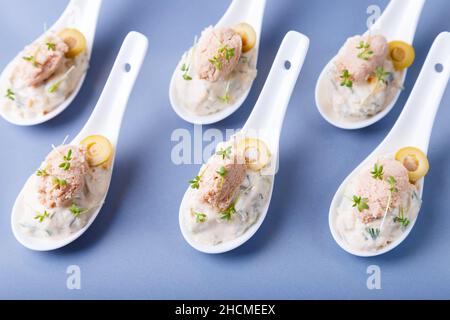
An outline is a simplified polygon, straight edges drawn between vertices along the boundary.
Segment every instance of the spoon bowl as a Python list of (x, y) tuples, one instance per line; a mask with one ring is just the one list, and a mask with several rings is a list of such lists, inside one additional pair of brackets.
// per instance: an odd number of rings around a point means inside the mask
[[(46, 36), (49, 32), (61, 30), (66, 27), (76, 28), (82, 32), (86, 39), (88, 59), (89, 62), (92, 52), (97, 22), (102, 2), (102, 0), (93, 0), (89, 1), (83, 0), (71, 0), (66, 8), (60, 17), (49, 30), (39, 37), (36, 41)], [(35, 118), (27, 119), (20, 119), (9, 115), (0, 107), (0, 115), (7, 121), (13, 124), (21, 126), (30, 126), (43, 123), (57, 116), (67, 108), (75, 98), (80, 90), (85, 79), (87, 72), (86, 70), (80, 79), (76, 88), (61, 104), (45, 115), (42, 115)], [(0, 83), (4, 83), (12, 71), (15, 64), (14, 58), (6, 67), (0, 76)], [(22, 56), (22, 51), (16, 56)]]
[[(425, 1), (426, 0), (417, 0), (413, 1), (405, 0), (391, 0), (384, 12), (376, 22), (365, 34), (379, 34), (384, 36), (388, 41), (399, 40), (412, 44), (417, 26)], [(393, 108), (401, 93), (399, 89), (388, 105), (381, 111), (375, 115), (365, 119), (349, 118), (348, 119), (341, 117), (333, 110), (331, 93), (334, 89), (329, 78), (330, 71), (336, 58), (335, 56), (325, 67), (322, 71), (319, 77), (316, 85), (315, 94), (316, 105), (319, 112), (326, 121), (335, 126), (342, 129), (360, 129), (371, 125), (377, 122), (386, 116)], [(403, 86), (406, 76), (407, 70), (402, 71), (401, 80)]]
[[(344, 196), (346, 186), (362, 169), (382, 156), (393, 154), (402, 147), (411, 146), (418, 148), (427, 154), (432, 129), (439, 106), (450, 76), (450, 32), (444, 32), (437, 37), (432, 46), (419, 76), (408, 100), (403, 110), (393, 128), (380, 145), (345, 179), (338, 189), (332, 201), (329, 212), (329, 226), (333, 237), (340, 247), (351, 254), (364, 257), (376, 256), (390, 251), (399, 245), (408, 236), (415, 224), (417, 218), (413, 220), (400, 237), (380, 250), (373, 252), (360, 251), (350, 248), (340, 235), (336, 227), (337, 210)], [(419, 183), (419, 194), (422, 198), (424, 182), (424, 178)], [(441, 71), (437, 66), (443, 67)]]
[(187, 200), (188, 189), (185, 194), (181, 203), (179, 213), (179, 222), (181, 231), (186, 241), (194, 248), (201, 252), (215, 254), (227, 252), (240, 246), (252, 237), (261, 226), (267, 214), (272, 195), (275, 175), (277, 169), (278, 161), (279, 140), (286, 110), (293, 90), (307, 53), (309, 45), (309, 39), (304, 35), (290, 30), (286, 35), (281, 44), (265, 84), (252, 112), (249, 118), (241, 131), (245, 136), (254, 137), (255, 133), (258, 137), (266, 143), (270, 150), (275, 164), (270, 172), (273, 177), (267, 202), (264, 206), (256, 222), (251, 226), (240, 236), (232, 240), (216, 245), (201, 244), (195, 241), (184, 223), (183, 215), (184, 209), (188, 205)]
[[(107, 137), (113, 146), (114, 150), (116, 150), (122, 120), (127, 104), (129, 98), (145, 57), (148, 46), (148, 39), (143, 35), (136, 32), (130, 32), (125, 39), (114, 64), (104, 89), (94, 110), (91, 116), (83, 128), (70, 144), (76, 145), (80, 143), (82, 139), (90, 135), (99, 134)], [(31, 250), (42, 251), (54, 250), (64, 246), (72, 242), (82, 235), (91, 225), (100, 211), (107, 194), (106, 192), (101, 205), (94, 209), (87, 224), (81, 229), (67, 237), (60, 239), (42, 239), (25, 234), (19, 229), (18, 222), (22, 213), (26, 206), (24, 199), (25, 193), (30, 187), (30, 182), (32, 177), (30, 177), (18, 196), (12, 209), (11, 222), (13, 233), (17, 240), (23, 245)], [(111, 178), (114, 162), (115, 154), (114, 152), (111, 164)]]
[[(255, 47), (251, 50), (256, 50), (256, 60), (258, 55), (261, 33), (261, 29), (266, 0), (233, 0), (223, 17), (218, 22), (215, 27), (229, 27), (242, 22), (248, 22), (254, 29), (257, 35)], [(170, 82), (169, 93), (170, 102), (173, 109), (181, 118), (188, 122), (195, 124), (211, 124), (222, 120), (234, 113), (243, 103), (246, 99), (251, 89), (252, 85), (249, 86), (248, 90), (232, 105), (230, 105), (216, 113), (208, 115), (195, 115), (176, 103), (175, 95), (174, 82), (177, 76), (180, 76), (178, 70), (180, 65), (177, 65)]]

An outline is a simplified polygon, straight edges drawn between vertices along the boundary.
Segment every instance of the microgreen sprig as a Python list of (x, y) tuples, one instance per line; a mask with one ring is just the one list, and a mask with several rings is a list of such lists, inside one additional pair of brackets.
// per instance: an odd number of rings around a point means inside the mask
[(72, 160), (72, 149), (69, 149), (67, 155), (63, 156), (63, 160), (64, 160), (59, 166), (60, 169), (61, 167), (64, 171), (68, 171), (69, 170), (71, 165), (70, 161)]
[(40, 224), (41, 223), (43, 222), (45, 218), (49, 217), (49, 214), (45, 209), (44, 213), (40, 214), (42, 213), (37, 212), (37, 214), (34, 218), (35, 220), (39, 220)]
[(22, 58), (24, 59), (23, 60), (30, 62), (35, 67), (39, 67), (39, 63), (36, 60), (34, 56), (26, 56)]
[(223, 96), (219, 96), (218, 98), (224, 103), (229, 104), (231, 99), (230, 90), (230, 84), (229, 80), (226, 86), (225, 91), (225, 92)]
[(227, 175), (228, 172), (224, 166), (222, 166), (215, 172), (218, 174), (223, 178)]
[(47, 42), (46, 44), (49, 51), (55, 51), (56, 47), (56, 44), (51, 42)]
[(380, 82), (386, 84), (388, 83), (387, 78), (388, 77), (391, 75), (391, 72), (389, 72), (385, 71), (383, 67), (377, 67), (375, 70), (375, 76), (378, 82)]
[(340, 85), (343, 86), (350, 88), (352, 88), (353, 84), (353, 81), (351, 80), (351, 76), (348, 70), (346, 69), (344, 70), (343, 70), (340, 76), (341, 81)]
[(184, 62), (181, 67), (181, 71), (183, 71), (183, 76), (182, 74), (183, 79), (188, 81), (193, 79), (192, 78), (192, 77), (188, 75), (189, 70), (189, 66), (187, 66)]
[(374, 179), (383, 180), (383, 173), (384, 175), (383, 169), (383, 165), (378, 165), (378, 163), (375, 163), (373, 170), (371, 172), (372, 176)]
[(42, 177), (48, 176), (48, 174), (45, 169), (38, 169), (36, 173), (37, 176)]
[(399, 214), (398, 216), (394, 218), (394, 222), (400, 223), (405, 229), (410, 223), (410, 220), (404, 215), (404, 211), (403, 207), (400, 207), (399, 210)]
[(235, 202), (233, 202), (226, 210), (220, 213), (221, 214), (220, 219), (230, 221), (232, 217), (236, 212), (235, 206)]
[(56, 177), (53, 177), (52, 180), (53, 185), (61, 187), (63, 187), (67, 186), (67, 181), (64, 179), (60, 179)]
[(398, 192), (398, 188), (396, 186), (397, 181), (396, 180), (393, 176), (389, 176), (386, 181), (388, 182), (390, 188), (389, 189), (391, 193)]
[(9, 87), (6, 92), (6, 93), (5, 97), (13, 101), (15, 100), (15, 94)]
[(355, 47), (358, 49), (363, 50), (356, 56), (359, 58), (368, 61), (370, 58), (374, 53), (371, 49), (370, 51), (370, 43), (362, 41), (360, 41), (359, 46)]
[(196, 220), (197, 223), (202, 223), (206, 221), (207, 219), (207, 218), (206, 214), (198, 212), (194, 212), (194, 213)]
[(357, 208), (359, 212), (361, 212), (367, 209), (369, 209), (368, 200), (367, 198), (363, 198), (360, 196), (353, 196), (353, 206), (351, 207), (355, 207)]
[(224, 149), (222, 147), (220, 150), (216, 152), (216, 155), (222, 156), (223, 161), (225, 158), (229, 159), (232, 152), (232, 147), (230, 146)]
[(74, 203), (72, 203), (72, 205), (69, 209), (73, 216), (75, 216), (77, 218), (83, 213), (87, 211), (87, 210), (82, 208), (78, 206)]
[(190, 187), (193, 189), (199, 189), (200, 185), (201, 178), (198, 174), (195, 178), (189, 181)]
[(223, 45), (219, 50), (219, 53), (221, 53), (229, 63), (230, 59), (234, 57), (235, 55), (235, 48), (231, 48), (227, 45)]

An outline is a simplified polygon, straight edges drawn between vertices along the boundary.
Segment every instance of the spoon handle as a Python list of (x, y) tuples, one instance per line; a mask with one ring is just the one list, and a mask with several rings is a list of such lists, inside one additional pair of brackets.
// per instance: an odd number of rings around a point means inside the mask
[[(230, 27), (236, 24), (243, 22), (249, 23), (255, 30), (258, 35), (262, 34), (261, 33), (262, 20), (266, 2), (266, 0), (233, 0), (225, 13), (222, 17), (217, 24), (217, 26), (225, 26)], [(257, 39), (259, 42), (259, 35)]]
[(387, 148), (391, 145), (400, 147), (405, 146), (415, 146), (427, 152), (432, 129), (437, 111), (450, 77), (450, 32), (442, 32), (435, 40), (427, 57), (413, 89), (399, 118), (389, 134), (381, 145)]
[(119, 52), (102, 93), (91, 116), (82, 130), (74, 141), (78, 141), (91, 134), (100, 134), (108, 137), (113, 145), (116, 145), (124, 112), (126, 108), (129, 97), (147, 52), (148, 44), (147, 38), (143, 35), (137, 32), (130, 32), (126, 37)]
[(66, 27), (74, 27), (80, 30), (87, 38), (88, 43), (92, 43), (95, 32), (96, 24), (101, 6), (103, 0), (71, 0), (60, 17), (53, 25), (49, 30), (59, 31), (59, 29)]
[(252, 112), (242, 131), (255, 131), (263, 135), (268, 138), (271, 148), (274, 153), (278, 145), (281, 129), (285, 114), (290, 98), (298, 77), (307, 53), (309, 45), (309, 39), (304, 35), (294, 31), (290, 31), (285, 36), (278, 51), (267, 79)]
[(409, 43), (413, 42), (414, 37), (419, 19), (426, 0), (391, 0), (383, 13), (371, 28), (372, 31), (380, 30), (385, 37), (390, 40), (402, 40)]

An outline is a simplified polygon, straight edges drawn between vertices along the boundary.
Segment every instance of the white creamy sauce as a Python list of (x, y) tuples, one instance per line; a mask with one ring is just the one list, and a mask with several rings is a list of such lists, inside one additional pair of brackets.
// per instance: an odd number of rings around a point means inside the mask
[[(25, 55), (26, 48), (17, 55), (11, 63), (8, 74), (0, 85), (0, 106), (9, 117), (19, 119), (31, 119), (48, 114), (60, 105), (72, 94), (79, 84), (81, 79), (88, 69), (88, 53), (84, 52), (73, 59), (69, 59), (64, 57), (62, 65), (52, 76), (39, 86), (29, 86), (20, 76), (19, 64)], [(56, 36), (51, 32), (36, 41), (45, 43), (48, 39)], [(14, 94), (14, 100), (9, 99), (5, 95), (9, 88)], [(56, 84), (58, 85), (55, 91), (49, 89)]]
[[(187, 205), (183, 210), (184, 223), (196, 242), (211, 245), (215, 245), (235, 239), (245, 233), (258, 219), (267, 204), (273, 180), (273, 176), (265, 176), (258, 172), (247, 170), (246, 178), (240, 186), (239, 191), (235, 205), (236, 212), (230, 220), (221, 219), (221, 215), (200, 199), (200, 192), (195, 189), (189, 189), (186, 201)], [(206, 221), (202, 222), (197, 222), (195, 214), (199, 212), (206, 215)]]
[(344, 118), (367, 118), (375, 115), (382, 111), (386, 106), (390, 104), (399, 90), (401, 90), (401, 80), (404, 72), (396, 72), (391, 61), (386, 60), (383, 67), (385, 71), (391, 73), (387, 80), (387, 85), (380, 83), (375, 83), (371, 84), (367, 82), (363, 83), (359, 83), (353, 82), (352, 88), (340, 85), (340, 74), (335, 64), (328, 70), (328, 79), (331, 83), (330, 87), (332, 91), (331, 97), (332, 101), (333, 111), (340, 116)]
[[(402, 196), (401, 204), (392, 210), (388, 211), (384, 218), (374, 220), (368, 223), (364, 223), (355, 210), (352, 199), (356, 192), (355, 180), (351, 180), (345, 188), (344, 195), (341, 203), (337, 209), (337, 216), (335, 222), (336, 229), (339, 235), (351, 249), (366, 252), (375, 252), (385, 247), (396, 240), (410, 227), (417, 217), (422, 202), (418, 195), (417, 187), (410, 184), (410, 189)], [(400, 215), (400, 208), (403, 208), (403, 216), (411, 222), (405, 227), (395, 219)], [(371, 233), (372, 229), (376, 233)]]
[[(102, 204), (108, 188), (111, 177), (111, 170), (96, 167), (90, 168), (85, 177), (85, 186), (83, 192), (75, 199), (78, 207), (82, 208), (83, 212), (77, 217), (70, 211), (70, 207), (64, 207), (46, 208), (39, 202), (37, 189), (39, 180), (36, 175), (32, 176), (26, 185), (23, 196), (24, 206), (21, 211), (22, 212), (17, 222), (23, 232), (38, 238), (44, 238), (59, 239), (64, 238), (82, 229), (89, 221), (92, 215)], [(43, 214), (46, 210), (49, 215), (40, 222), (36, 217), (39, 214)]]
[[(225, 78), (220, 78), (214, 82), (203, 80), (198, 77), (198, 70), (195, 61), (194, 56), (196, 48), (196, 43), (183, 56), (177, 68), (173, 84), (173, 96), (177, 105), (181, 106), (188, 112), (197, 115), (208, 115), (216, 113), (228, 107), (233, 104), (238, 100), (247, 92), (256, 76), (257, 72), (256, 67), (257, 50), (253, 49), (246, 53), (242, 53), (238, 64), (232, 72)], [(187, 74), (192, 80), (185, 80), (182, 76)], [(229, 96), (229, 102), (223, 99), (228, 92)], [(188, 70), (187, 72), (182, 71), (183, 64)], [(210, 28), (209, 26), (204, 32)]]

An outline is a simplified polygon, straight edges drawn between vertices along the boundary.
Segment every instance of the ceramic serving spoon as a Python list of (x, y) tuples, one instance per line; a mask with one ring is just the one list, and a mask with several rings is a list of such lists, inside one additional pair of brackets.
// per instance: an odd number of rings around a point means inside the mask
[[(304, 35), (293, 31), (289, 31), (282, 42), (262, 91), (249, 118), (243, 128), (241, 132), (251, 137), (251, 134), (257, 133), (258, 138), (265, 141), (271, 152), (273, 158), (277, 165), (278, 161), (279, 140), (286, 109), (289, 103), (291, 95), (304, 61), (309, 45), (309, 39)], [(273, 180), (272, 183), (269, 198), (256, 223), (249, 228), (246, 232), (234, 240), (216, 245), (203, 245), (195, 242), (183, 222), (183, 209), (187, 204), (186, 198), (187, 191), (180, 206), (179, 217), (179, 222), (181, 231), (185, 239), (191, 246), (200, 251), (206, 253), (222, 253), (233, 249), (241, 245), (253, 236), (260, 227), (266, 217), (273, 189)]]
[[(418, 23), (425, 1), (425, 0), (392, 0), (380, 17), (367, 33), (378, 34), (385, 36), (388, 41), (399, 40), (412, 44)], [(316, 105), (323, 118), (331, 124), (342, 129), (360, 129), (371, 125), (382, 119), (392, 109), (399, 97), (401, 90), (397, 92), (390, 103), (379, 113), (371, 117), (364, 119), (348, 119), (341, 117), (333, 110), (331, 94), (333, 88), (329, 78), (329, 72), (336, 57), (334, 57), (325, 67), (322, 71), (316, 84), (315, 95)], [(406, 68), (402, 76), (401, 83), (403, 86), (406, 76)]]
[[(226, 12), (216, 25), (215, 27), (230, 27), (242, 22), (245, 22), (251, 25), (255, 30), (257, 37), (256, 43), (254, 49), (258, 54), (261, 34), (261, 29), (266, 0), (233, 0), (231, 4)], [(198, 124), (211, 124), (220, 121), (224, 119), (236, 111), (243, 103), (246, 99), (251, 89), (251, 84), (247, 91), (233, 104), (214, 114), (204, 116), (200, 115), (196, 115), (189, 112), (182, 106), (178, 105), (174, 96), (174, 80), (176, 76), (180, 76), (177, 66), (172, 76), (169, 91), (169, 96), (172, 107), (177, 114), (183, 119), (191, 123)]]
[[(93, 46), (98, 17), (102, 2), (102, 0), (71, 0), (59, 19), (55, 23), (51, 28), (42, 35), (35, 41), (45, 36), (52, 31), (56, 32), (66, 27), (75, 28), (81, 31), (86, 38), (88, 59), (89, 62)], [(47, 121), (57, 116), (67, 108), (75, 98), (83, 84), (86, 74), (86, 72), (81, 78), (76, 88), (70, 96), (68, 96), (64, 102), (48, 113), (31, 119), (19, 119), (10, 116), (0, 108), (0, 115), (7, 121), (16, 125), (25, 126), (37, 125)], [(4, 70), (0, 76), (0, 83), (3, 83), (10, 74), (14, 65), (14, 58)], [(22, 51), (17, 55), (22, 57)]]
[[(127, 105), (128, 99), (140, 70), (146, 54), (148, 45), (148, 39), (143, 35), (136, 32), (131, 32), (126, 37), (117, 57), (104, 89), (94, 110), (91, 116), (83, 128), (70, 144), (77, 145), (86, 137), (90, 135), (97, 134), (107, 137), (116, 151), (116, 148), (123, 115)], [(31, 176), (17, 198), (13, 207), (11, 220), (13, 232), (16, 238), (21, 244), (30, 249), (40, 251), (44, 251), (53, 250), (64, 246), (72, 242), (84, 233), (96, 218), (101, 209), (102, 204), (93, 212), (89, 221), (86, 226), (66, 238), (55, 240), (48, 238), (43, 239), (34, 237), (24, 234), (18, 226), (18, 222), (23, 211), (26, 207), (24, 200), (24, 191), (31, 180)], [(114, 157), (111, 163), (111, 170), (112, 172), (114, 162)], [(106, 197), (106, 193), (103, 202)]]
[[(366, 252), (353, 250), (344, 242), (336, 228), (337, 209), (342, 201), (347, 184), (351, 181), (360, 170), (370, 164), (376, 161), (379, 157), (395, 153), (398, 149), (410, 146), (418, 148), (427, 153), (430, 137), (436, 114), (449, 79), (450, 73), (450, 32), (444, 32), (437, 37), (432, 46), (419, 76), (407, 102), (395, 125), (387, 136), (383, 141), (341, 184), (334, 197), (331, 204), (329, 214), (329, 226), (334, 239), (344, 250), (354, 255), (367, 257), (379, 255), (387, 252), (393, 249), (397, 246), (407, 237), (414, 226), (417, 218), (412, 221), (401, 237), (382, 249), (376, 252)], [(420, 186), (419, 193), (421, 198), (423, 191), (423, 180), (418, 182)]]

